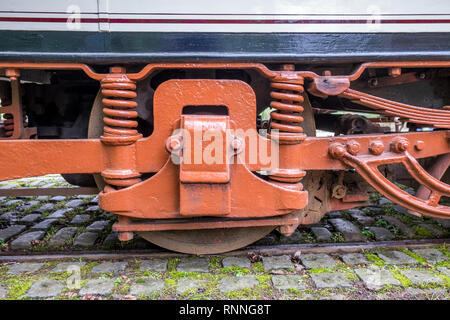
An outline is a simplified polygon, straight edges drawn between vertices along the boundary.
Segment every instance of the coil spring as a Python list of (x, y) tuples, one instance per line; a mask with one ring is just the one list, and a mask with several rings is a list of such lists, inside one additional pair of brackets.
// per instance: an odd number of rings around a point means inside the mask
[[(103, 98), (102, 102), (104, 106), (103, 110), (104, 116), (104, 133), (101, 138), (103, 142), (112, 145), (120, 146), (132, 144), (143, 136), (137, 131), (138, 123), (136, 120), (138, 116), (137, 107), (137, 103), (131, 99), (136, 98), (136, 84), (132, 81), (124, 74), (114, 74), (102, 80), (101, 86)], [(131, 169), (127, 169), (119, 170), (113, 169), (102, 171), (102, 176), (107, 184), (116, 187), (121, 188), (130, 186), (140, 182), (140, 173)]]
[(134, 82), (130, 80), (125, 76), (112, 79), (107, 79), (103, 80), (101, 85), (103, 98), (102, 101), (105, 108), (103, 109), (104, 117), (104, 135), (123, 137), (136, 137), (136, 141), (139, 137), (137, 129), (138, 123), (135, 119), (139, 116), (135, 109), (137, 105), (136, 101), (129, 100), (136, 98), (136, 86)]
[(3, 123), (4, 125), (5, 135), (6, 137), (10, 137), (13, 135), (14, 131), (14, 122), (13, 115), (8, 113), (3, 115), (4, 119)]
[(305, 119), (300, 115), (304, 110), (301, 104), (304, 100), (302, 94), (304, 92), (303, 79), (296, 79), (294, 80), (276, 80), (271, 83), (271, 88), (275, 89), (270, 92), (270, 96), (275, 100), (270, 103), (270, 107), (277, 110), (271, 113), (271, 130), (275, 129), (279, 130), (279, 141), (285, 143), (298, 143), (306, 138), (305, 134), (303, 133), (303, 129), (300, 125)]

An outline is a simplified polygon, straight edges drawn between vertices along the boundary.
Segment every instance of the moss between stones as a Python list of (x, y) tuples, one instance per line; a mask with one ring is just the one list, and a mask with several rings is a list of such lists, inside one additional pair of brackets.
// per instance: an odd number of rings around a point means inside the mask
[(368, 260), (372, 261), (374, 265), (380, 266), (384, 266), (387, 264), (373, 252), (369, 252), (371, 251), (364, 253), (364, 254)]
[(417, 254), (405, 248), (400, 250), (401, 251), (407, 254), (417, 260), (418, 260), (420, 264), (428, 264), (428, 262), (423, 258)]

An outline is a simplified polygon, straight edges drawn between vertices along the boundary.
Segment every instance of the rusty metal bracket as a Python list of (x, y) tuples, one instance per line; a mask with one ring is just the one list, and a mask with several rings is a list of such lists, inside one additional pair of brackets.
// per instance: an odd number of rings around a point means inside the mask
[[(337, 159), (356, 170), (370, 185), (387, 198), (404, 207), (424, 215), (439, 218), (450, 218), (450, 207), (437, 204), (442, 196), (450, 196), (450, 186), (440, 181), (425, 171), (415, 159), (408, 153), (409, 143), (407, 140), (401, 137), (397, 137), (392, 140), (391, 147), (391, 151), (385, 152), (380, 148), (380, 144), (372, 143), (372, 156), (357, 156), (353, 155), (347, 150), (346, 146), (340, 143), (332, 143), (329, 148), (329, 153), (330, 157)], [(428, 199), (422, 199), (415, 197), (404, 191), (383, 176), (377, 166), (390, 163), (402, 163), (414, 179), (432, 191)]]

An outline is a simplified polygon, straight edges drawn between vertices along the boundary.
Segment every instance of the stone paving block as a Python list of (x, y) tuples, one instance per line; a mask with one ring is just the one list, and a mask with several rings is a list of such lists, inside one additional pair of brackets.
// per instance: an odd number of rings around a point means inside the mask
[(281, 256), (277, 256), (263, 257), (263, 260), (264, 270), (267, 271), (285, 269), (293, 269), (294, 267), (293, 263), (291, 261), (291, 257), (288, 255), (283, 255)]
[(50, 201), (61, 202), (59, 201), (64, 201), (68, 198), (65, 196), (55, 196), (51, 198), (50, 197)]
[(58, 296), (60, 294), (64, 287), (61, 281), (50, 279), (41, 279), (32, 284), (28, 292), (23, 296), (31, 298), (46, 298)]
[(412, 251), (431, 263), (436, 263), (444, 261), (450, 259), (440, 251), (438, 249), (434, 249), (430, 248), (432, 249), (418, 249), (412, 250)]
[(382, 208), (378, 206), (369, 206), (365, 208), (368, 209), (370, 215), (383, 215), (384, 213), (383, 208)]
[(16, 184), (3, 184), (5, 185), (1, 185), (0, 188), (1, 189), (10, 189), (18, 187), (18, 185)]
[(50, 182), (52, 183), (48, 183), (42, 186), (41, 188), (50, 188), (56, 185), (54, 184), (56, 183)]
[(405, 276), (414, 284), (418, 285), (425, 284), (438, 283), (442, 283), (442, 279), (441, 279), (426, 271), (414, 270), (401, 270), (400, 272)]
[(415, 232), (413, 228), (405, 224), (395, 217), (385, 215), (385, 216), (380, 217), (391, 225), (398, 229), (402, 234), (407, 236), (408, 237), (413, 237), (415, 234)]
[(71, 209), (67, 209), (68, 208), (64, 209), (59, 209), (47, 216), (48, 219), (60, 219), (65, 217), (69, 212), (74, 211)]
[(111, 246), (115, 244), (120, 242), (119, 238), (118, 237), (118, 233), (116, 232), (111, 232), (105, 239), (102, 244), (104, 246)]
[(280, 243), (283, 244), (297, 243), (298, 242), (302, 239), (302, 235), (299, 230), (295, 230), (290, 236), (280, 235)]
[(413, 264), (418, 264), (418, 261), (405, 253), (398, 251), (385, 251), (381, 252), (377, 252), (377, 255), (388, 264), (396, 265)]
[(41, 213), (53, 210), (55, 206), (55, 205), (51, 203), (46, 203), (48, 204), (45, 204), (37, 209), (35, 209), (36, 212), (40, 212)]
[(49, 229), (52, 225), (56, 224), (59, 221), (56, 219), (44, 219), (44, 220), (37, 224), (36, 224), (29, 229), (32, 230), (41, 230), (45, 231)]
[(115, 216), (113, 213), (106, 212), (102, 212), (99, 217), (105, 219), (109, 219)]
[(183, 293), (189, 290), (193, 290), (192, 289), (196, 290), (202, 287), (206, 284), (206, 281), (204, 280), (188, 279), (179, 279), (177, 282), (177, 289), (176, 289), (178, 293)]
[(19, 216), (20, 214), (19, 212), (9, 211), (11, 212), (7, 212), (0, 215), (0, 221), (14, 222), (15, 221), (19, 220)]
[(94, 245), (98, 237), (98, 234), (93, 232), (85, 232), (81, 234), (80, 234), (76, 240), (74, 242), (74, 246), (79, 247), (88, 247)]
[(374, 235), (376, 240), (380, 241), (384, 241), (391, 240), (395, 238), (394, 234), (391, 233), (388, 229), (381, 227), (369, 227), (368, 230), (372, 232)]
[(102, 232), (105, 228), (110, 222), (111, 221), (103, 220), (99, 220), (101, 221), (96, 221), (94, 222), (85, 229), (92, 232)]
[(338, 273), (311, 273), (309, 274), (316, 287), (319, 288), (342, 288), (353, 287), (353, 286), (349, 280), (344, 274)]
[(145, 260), (141, 262), (140, 267), (140, 271), (149, 271), (160, 272), (164, 272), (167, 270), (168, 260), (166, 259), (153, 259), (151, 260)]
[(367, 216), (363, 211), (359, 210), (357, 211), (359, 212), (353, 212), (349, 214), (352, 216), (353, 220), (354, 219), (360, 224), (364, 226), (370, 226), (376, 223), (375, 218)]
[(306, 289), (306, 287), (300, 275), (276, 275), (272, 276), (272, 282), (274, 286), (277, 290), (286, 290), (291, 289), (298, 290), (302, 290)]
[(79, 270), (85, 265), (86, 265), (86, 262), (61, 262), (63, 263), (59, 263), (56, 267), (51, 270), (51, 272), (64, 272), (73, 273), (74, 271)]
[(218, 288), (221, 293), (225, 293), (244, 289), (250, 289), (258, 285), (259, 285), (259, 281), (253, 276), (248, 275), (246, 276), (226, 277), (222, 278), (218, 286)]
[(65, 207), (69, 208), (73, 208), (80, 207), (84, 202), (84, 200), (78, 199), (73, 199), (75, 200), (71, 200), (64, 205)]
[(329, 255), (325, 254), (301, 254), (300, 257), (301, 263), (308, 269), (328, 268), (332, 268), (335, 267), (335, 262)]
[(435, 218), (434, 220), (444, 227), (448, 229), (450, 229), (450, 219), (441, 219)]
[(85, 214), (79, 214), (81, 215), (77, 215), (71, 220), (70, 224), (75, 225), (82, 225), (87, 222), (90, 218), (92, 216)]
[(110, 272), (114, 273), (123, 272), (127, 266), (129, 262), (105, 262), (95, 266), (92, 268), (91, 273), (105, 273)]
[(378, 204), (381, 206), (388, 204), (392, 204), (394, 203), (390, 200), (384, 197), (382, 197), (378, 200)]
[(33, 242), (37, 240), (41, 240), (45, 235), (45, 231), (33, 231), (21, 235), (10, 243), (10, 248), (14, 250), (24, 249), (28, 249), (32, 247)]
[(39, 204), (39, 201), (32, 201), (22, 204), (20, 204), (20, 205), (15, 208), (18, 209), (22, 211), (28, 210), (29, 209)]
[(327, 213), (326, 212), (326, 217), (331, 218), (339, 218), (343, 217), (343, 216), (342, 212), (338, 211), (332, 211)]
[(359, 253), (348, 253), (346, 254), (342, 254), (341, 257), (344, 263), (345, 263), (352, 266), (357, 265), (364, 264), (368, 264), (369, 262), (367, 258), (363, 254)]
[(144, 281), (146, 282), (141, 282), (133, 284), (130, 289), (130, 295), (134, 296), (149, 295), (164, 288), (164, 280), (148, 279)]
[(115, 279), (92, 279), (87, 281), (85, 285), (83, 286), (79, 292), (79, 295), (82, 296), (89, 294), (92, 295), (98, 295), (105, 296), (109, 295), (112, 291), (114, 287), (115, 283)]
[(387, 270), (379, 268), (372, 267), (370, 268), (365, 268), (355, 269), (354, 271), (363, 282), (368, 289), (373, 290), (378, 290), (382, 289), (386, 285), (395, 285), (400, 286), (401, 284), (399, 280), (398, 280)]
[(250, 260), (246, 257), (225, 257), (222, 262), (223, 268), (236, 267), (250, 269), (251, 264)]
[(261, 239), (255, 242), (254, 245), (271, 245), (277, 243), (278, 240), (274, 234), (271, 233), (265, 236)]
[(337, 231), (341, 232), (346, 242), (347, 241), (360, 241), (364, 240), (364, 238), (360, 231), (358, 227), (349, 221), (337, 218), (338, 219), (330, 219), (328, 220), (333, 226)]
[(311, 231), (312, 231), (315, 237), (318, 241), (328, 241), (331, 239), (332, 235), (332, 234), (327, 228), (321, 227), (311, 227)]
[(37, 221), (41, 216), (41, 214), (28, 214), (20, 219), (19, 222), (29, 224), (31, 224)]
[(19, 264), (14, 264), (10, 266), (7, 272), (9, 274), (14, 274), (29, 273), (33, 273), (37, 271), (43, 267), (45, 263), (17, 263)]
[(445, 232), (438, 227), (427, 223), (420, 223), (419, 226), (429, 231), (433, 236), (437, 237), (441, 237), (445, 235)]
[(17, 204), (22, 202), (22, 200), (14, 199), (15, 200), (10, 200), (4, 203), (3, 205), (6, 207), (12, 206), (13, 205), (17, 205)]
[(73, 227), (64, 227), (56, 232), (56, 234), (50, 239), (49, 244), (49, 245), (54, 246), (60, 246), (69, 243), (77, 232), (77, 228)]
[(1, 230), (0, 231), (0, 240), (4, 241), (5, 242), (9, 240), (10, 238), (15, 236), (19, 234), (24, 231), (27, 227), (23, 225), (13, 225)]
[(90, 199), (89, 204), (98, 204), (98, 195), (96, 196), (91, 200)]
[(5, 299), (9, 290), (8, 289), (6, 286), (0, 285), (0, 299)]
[(182, 272), (209, 272), (209, 259), (207, 258), (192, 258), (190, 259), (182, 259), (178, 265), (177, 267), (177, 271)]
[(101, 210), (99, 206), (97, 205), (93, 206), (91, 206), (86, 209), (85, 211), (88, 212), (94, 212), (100, 210)]
[(442, 273), (448, 277), (450, 277), (450, 269), (445, 267), (437, 267), (438, 270)]

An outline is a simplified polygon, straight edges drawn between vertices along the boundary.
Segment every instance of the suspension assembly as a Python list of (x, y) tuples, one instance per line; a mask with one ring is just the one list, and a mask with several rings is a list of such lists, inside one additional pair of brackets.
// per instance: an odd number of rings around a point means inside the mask
[[(450, 209), (438, 202), (442, 196), (450, 197), (450, 186), (438, 180), (450, 163), (448, 157), (440, 161), (435, 174), (428, 174), (416, 160), (450, 154), (450, 111), (410, 106), (360, 93), (350, 88), (350, 83), (356, 79), (368, 68), (405, 67), (450, 67), (450, 61), (424, 63), (402, 62), (377, 63), (361, 65), (353, 74), (346, 76), (318, 75), (309, 71), (295, 71), (294, 65), (284, 65), (280, 71), (273, 71), (260, 64), (229, 63), (149, 64), (137, 73), (127, 73), (123, 67), (112, 67), (107, 75), (96, 73), (85, 65), (71, 64), (0, 64), (0, 68), (7, 69), (13, 91), (13, 103), (1, 110), (6, 116), (6, 136), (0, 140), (0, 166), (7, 168), (0, 174), (0, 180), (54, 173), (100, 173), (106, 183), (98, 198), (102, 209), (119, 215), (119, 221), (113, 228), (122, 240), (132, 239), (132, 232), (145, 232), (254, 227), (279, 227), (283, 233), (290, 234), (301, 221), (308, 204), (308, 187), (302, 188), (311, 178), (303, 179), (306, 172), (354, 169), (363, 179), (388, 198), (414, 212), (440, 218), (450, 218)], [(26, 136), (21, 112), (18, 76), (18, 68), (65, 69), (81, 69), (91, 78), (100, 82), (103, 97), (104, 129), (101, 139), (17, 141)], [(389, 134), (371, 134), (318, 138), (305, 135), (302, 128), (306, 92), (319, 97), (337, 96), (393, 116), (401, 116), (409, 122), (423, 124), (440, 130)], [(270, 131), (266, 138), (262, 135), (246, 136), (246, 132), (256, 132), (257, 106), (255, 92), (247, 83), (237, 80), (197, 79), (171, 79), (158, 85), (153, 95), (153, 133), (145, 138), (138, 132), (136, 93), (136, 84), (156, 70), (171, 69), (254, 69), (270, 81), (271, 113)], [(379, 165), (402, 163), (412, 177), (425, 187), (417, 197), (408, 194), (386, 179), (378, 170)], [(202, 154), (213, 146), (230, 152), (220, 159), (233, 160), (228, 163), (186, 162), (188, 150), (198, 143)], [(262, 145), (270, 149), (273, 143), (278, 147), (275, 152), (278, 156), (278, 165), (267, 170), (267, 164), (260, 158)], [(334, 192), (335, 200), (340, 201), (341, 208), (349, 208), (362, 202), (361, 198), (353, 203), (345, 193)], [(208, 108), (207, 113), (183, 113), (186, 106)], [(216, 140), (208, 139), (209, 129), (218, 134)], [(247, 157), (258, 146), (254, 163)], [(317, 190), (325, 190), (328, 186), (318, 181)], [(218, 106), (225, 108), (228, 112), (214, 113)], [(174, 149), (180, 162), (175, 164), (172, 158)], [(15, 161), (20, 156), (24, 161)], [(201, 137), (195, 141), (196, 133)]]
[(294, 65), (284, 65), (282, 69), (286, 72), (272, 80), (270, 85), (272, 89), (270, 95), (273, 100), (270, 105), (275, 111), (271, 112), (270, 132), (269, 137), (275, 140), (279, 143), (279, 167), (269, 173), (269, 179), (283, 183), (297, 183), (302, 180), (306, 172), (298, 168), (299, 159), (295, 157), (295, 153), (292, 146), (301, 143), (306, 137), (301, 126), (300, 126), (304, 120), (301, 114), (304, 110), (302, 103), (305, 101), (302, 95), (304, 91), (304, 80), (302, 76), (292, 78), (289, 72), (294, 72)]
[(137, 124), (136, 120), (138, 115), (136, 110), (137, 102), (130, 100), (136, 98), (136, 84), (127, 77), (125, 73), (125, 69), (120, 67), (114, 67), (110, 69), (110, 74), (101, 81), (102, 95), (105, 97), (101, 100), (105, 107), (103, 110), (104, 116), (104, 133), (100, 140), (106, 145), (111, 161), (111, 167), (101, 172), (102, 176), (107, 184), (116, 187), (127, 187), (135, 184), (140, 181), (140, 173), (135, 170), (134, 159), (134, 143), (143, 136), (137, 132)]

